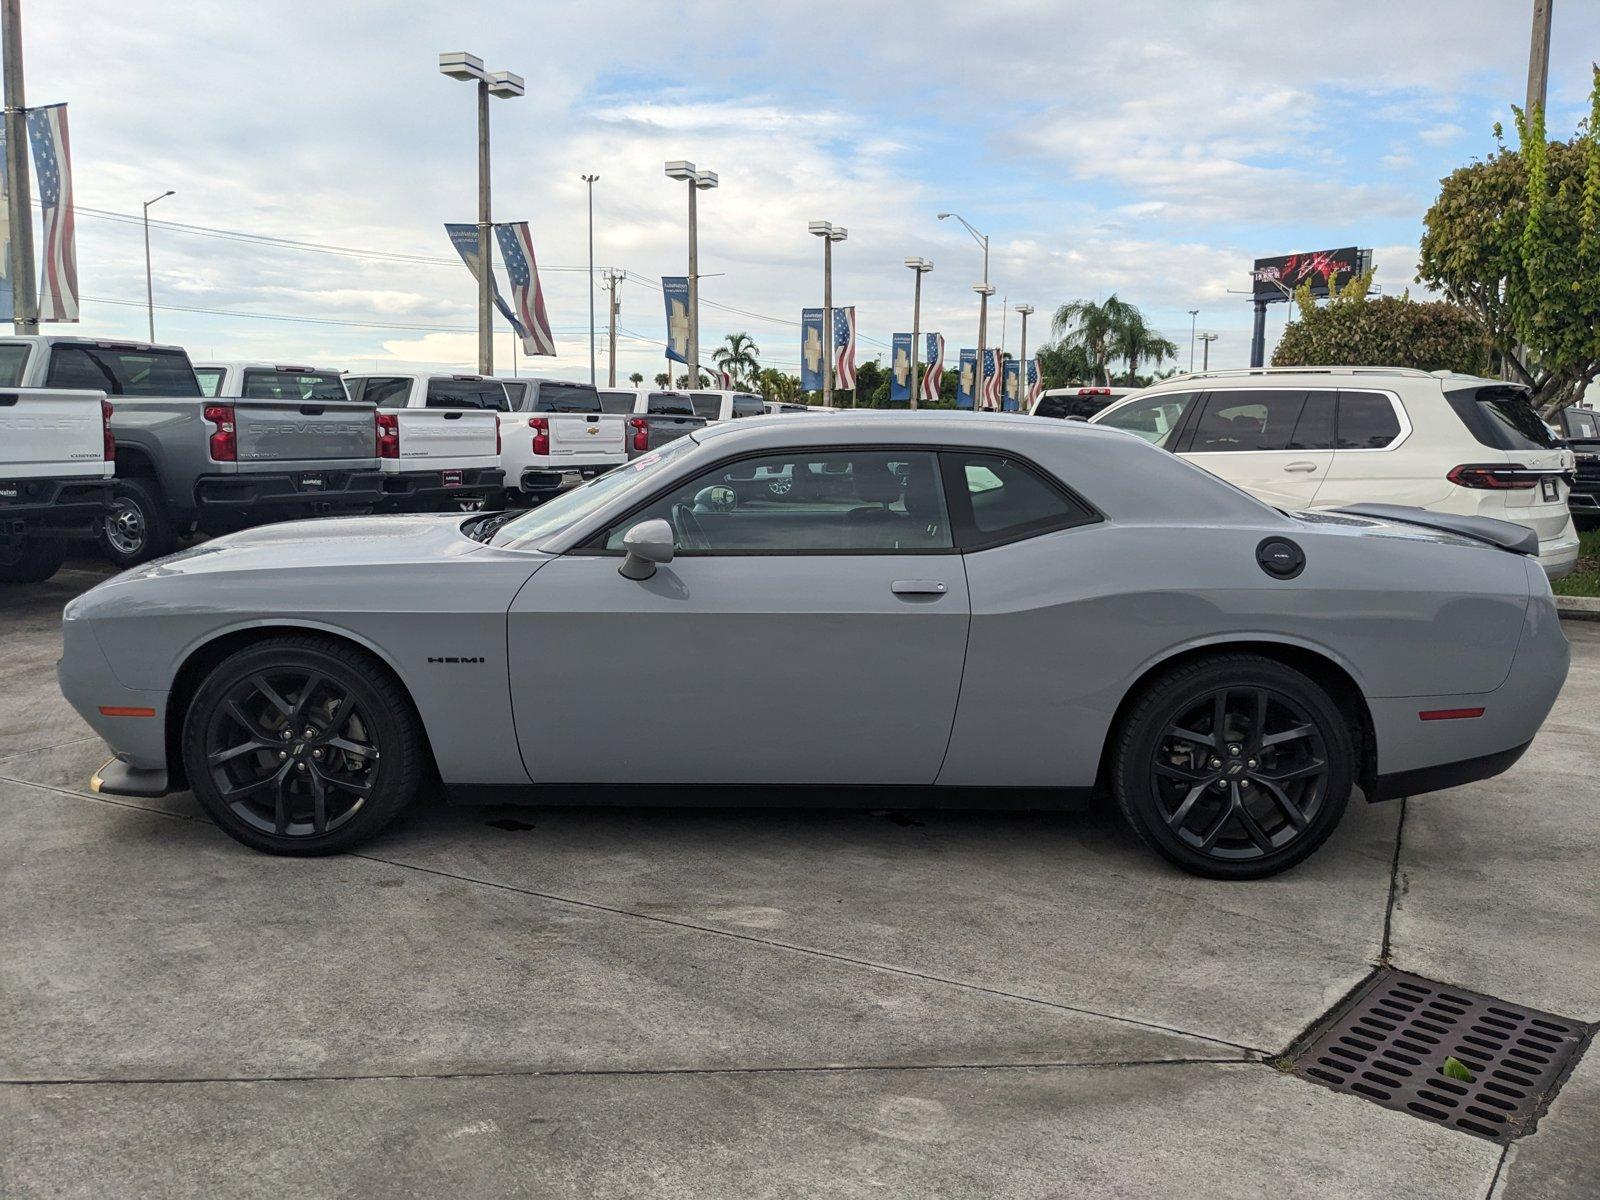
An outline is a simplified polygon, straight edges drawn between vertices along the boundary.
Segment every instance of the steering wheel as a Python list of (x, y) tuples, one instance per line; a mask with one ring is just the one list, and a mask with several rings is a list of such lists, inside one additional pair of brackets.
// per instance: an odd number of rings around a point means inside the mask
[(696, 512), (704, 511), (725, 513), (733, 511), (738, 505), (738, 495), (734, 488), (724, 485), (714, 485), (698, 491), (694, 498), (694, 508)]
[(710, 546), (703, 527), (694, 512), (692, 506), (687, 503), (680, 502), (672, 506), (672, 521), (682, 538), (684, 549), (709, 550)]

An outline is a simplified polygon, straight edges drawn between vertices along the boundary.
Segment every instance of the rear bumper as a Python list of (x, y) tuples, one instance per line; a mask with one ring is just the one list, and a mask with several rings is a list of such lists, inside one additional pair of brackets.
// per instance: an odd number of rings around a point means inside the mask
[(379, 471), (323, 470), (309, 468), (300, 471), (199, 477), (195, 487), (196, 507), (202, 512), (243, 512), (259, 508), (269, 508), (278, 513), (303, 513), (312, 515), (376, 505), (384, 498), (384, 477)]
[(0, 479), (0, 540), (10, 537), (37, 536), (72, 538), (92, 538), (100, 532), (112, 493), (113, 480), (107, 477), (88, 478), (54, 478), (11, 480)]
[(1570, 573), (1575, 567), (1579, 556), (1580, 542), (1574, 522), (1570, 518), (1561, 534), (1550, 540), (1540, 542), (1538, 560), (1548, 579), (1554, 581)]
[(601, 463), (587, 464), (571, 464), (563, 463), (549, 467), (531, 467), (524, 470), (518, 482), (519, 491), (535, 495), (552, 493), (608, 472), (621, 464), (621, 460), (612, 460)]
[(504, 485), (504, 471), (498, 467), (488, 467), (411, 471), (382, 476), (384, 498), (392, 502), (421, 502), (457, 497), (490, 496), (502, 490)]

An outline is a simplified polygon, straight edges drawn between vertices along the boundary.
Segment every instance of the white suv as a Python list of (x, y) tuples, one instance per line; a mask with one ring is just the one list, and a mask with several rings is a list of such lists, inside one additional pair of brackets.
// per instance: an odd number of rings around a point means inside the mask
[(1392, 503), (1445, 512), (1502, 518), (1535, 530), (1540, 540), (1539, 561), (1552, 580), (1571, 572), (1578, 555), (1578, 538), (1566, 501), (1576, 461), (1557, 434), (1539, 418), (1522, 386), (1453, 373), (1377, 367), (1305, 367), (1219, 371), (1173, 378), (1129, 396), (1091, 418), (1091, 422), (1131, 432), (1176, 453), (1275, 506), (1287, 509), (1332, 508), (1358, 503)]

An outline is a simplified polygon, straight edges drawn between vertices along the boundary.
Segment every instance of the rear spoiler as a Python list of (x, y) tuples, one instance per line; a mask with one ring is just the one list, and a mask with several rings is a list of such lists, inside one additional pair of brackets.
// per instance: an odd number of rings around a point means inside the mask
[(1416, 507), (1375, 503), (1360, 503), (1333, 509), (1338, 513), (1424, 527), (1462, 536), (1519, 554), (1537, 556), (1540, 549), (1536, 531), (1512, 522), (1488, 517), (1460, 515), (1431, 511)]

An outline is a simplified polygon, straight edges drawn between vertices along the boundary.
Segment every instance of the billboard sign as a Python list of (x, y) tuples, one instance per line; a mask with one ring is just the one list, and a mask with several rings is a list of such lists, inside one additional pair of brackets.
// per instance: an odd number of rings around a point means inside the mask
[(1313, 297), (1327, 297), (1330, 281), (1336, 289), (1355, 275), (1371, 266), (1371, 251), (1348, 246), (1347, 248), (1286, 255), (1254, 260), (1252, 298), (1257, 301), (1272, 301), (1285, 300), (1293, 289), (1309, 279)]

